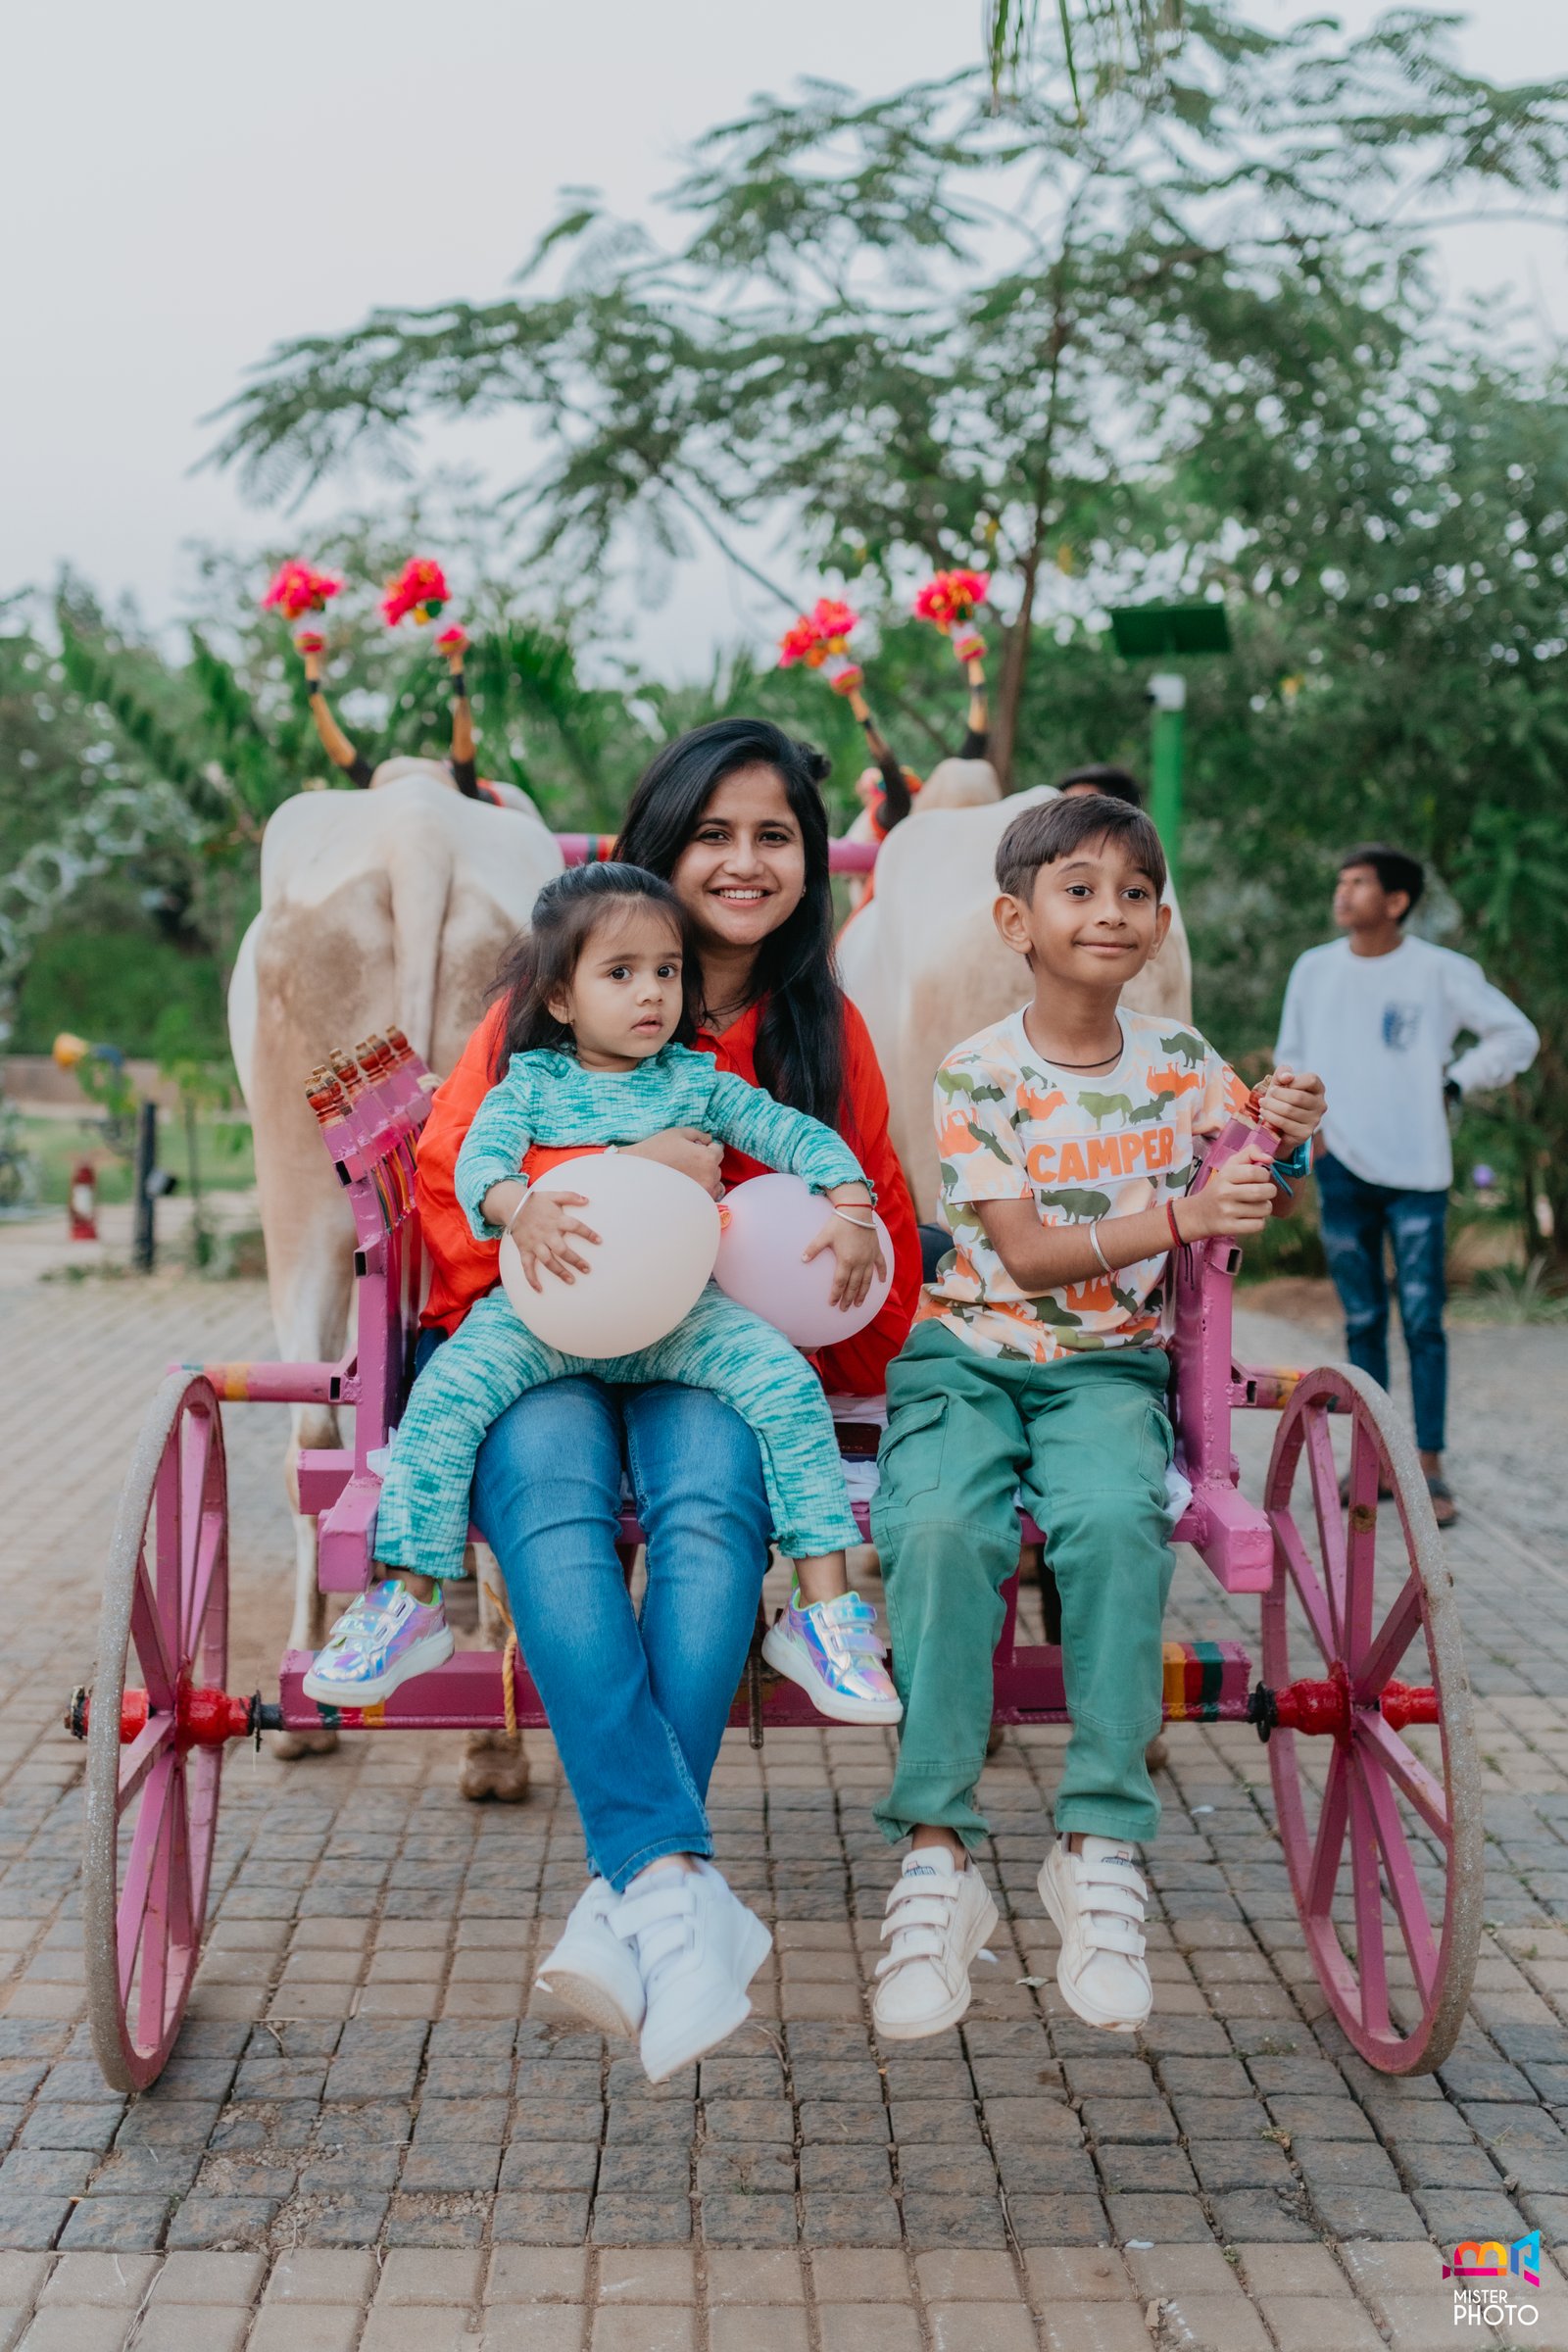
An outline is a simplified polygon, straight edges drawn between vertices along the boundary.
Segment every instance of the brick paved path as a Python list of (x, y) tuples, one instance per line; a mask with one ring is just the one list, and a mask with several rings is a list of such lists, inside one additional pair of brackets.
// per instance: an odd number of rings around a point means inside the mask
[[(1431, 2347), (1458, 2340), (1433, 2239), (1568, 2233), (1568, 1558), (1557, 1475), (1568, 1413), (1568, 1339), (1555, 1332), (1459, 1334), (1456, 1477), (1468, 1513), (1449, 1549), (1462, 1593), (1488, 1771), (1489, 1924), (1471, 2025), (1443, 2077), (1395, 2086), (1348, 2056), (1305, 1966), (1270, 1821), (1264, 1755), (1250, 1730), (1173, 1727), (1163, 1834), (1151, 1858), (1155, 2019), (1135, 2046), (1106, 2041), (1063, 2017), (1034, 1885), (1059, 1733), (1010, 1734), (985, 1783), (997, 1836), (984, 1861), (1004, 1917), (963, 2034), (878, 2053), (863, 2005), (891, 1861), (868, 1813), (888, 1761), (881, 1734), (829, 1731), (728, 1741), (712, 1791), (721, 1867), (776, 1927), (778, 1959), (757, 1984), (759, 2019), (689, 2079), (650, 2091), (634, 2060), (530, 2006), (531, 1968), (581, 1883), (582, 1841), (547, 1740), (533, 1741), (536, 1791), (523, 1809), (470, 1808), (456, 1794), (453, 1738), (350, 1741), (337, 1757), (285, 1767), (235, 1749), (226, 1767), (209, 1947), (177, 2057), (153, 2094), (129, 2105), (105, 2091), (79, 2022), (77, 1748), (57, 1729), (65, 1691), (89, 1670), (100, 1567), (118, 1480), (160, 1368), (171, 1356), (271, 1351), (260, 1290), (177, 1280), (4, 1286), (0, 1486), (12, 1579), (0, 1670), (0, 2352), (95, 2352), (197, 2344), (206, 2352), (476, 2351), (709, 2352), (991, 2352)], [(286, 1610), (279, 1415), (252, 1407), (228, 1415), (237, 1600), (232, 1686), (270, 1685)], [(1256, 1641), (1256, 1615), (1184, 1561), (1172, 1609), (1178, 1630)], [(1333, 1343), (1254, 1317), (1245, 1347), (1260, 1360), (1310, 1360)], [(1568, 2346), (1568, 2287), (1548, 2266), (1528, 2344)], [(1242, 1431), (1252, 1491), (1273, 1424)]]

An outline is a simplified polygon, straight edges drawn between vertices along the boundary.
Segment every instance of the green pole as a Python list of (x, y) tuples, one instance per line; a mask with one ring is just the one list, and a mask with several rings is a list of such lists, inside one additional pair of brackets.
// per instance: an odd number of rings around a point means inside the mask
[(1182, 779), (1185, 728), (1186, 679), (1180, 673), (1162, 672), (1151, 677), (1147, 694), (1152, 708), (1151, 738), (1152, 797), (1151, 813), (1166, 854), (1172, 884), (1179, 886), (1182, 810)]

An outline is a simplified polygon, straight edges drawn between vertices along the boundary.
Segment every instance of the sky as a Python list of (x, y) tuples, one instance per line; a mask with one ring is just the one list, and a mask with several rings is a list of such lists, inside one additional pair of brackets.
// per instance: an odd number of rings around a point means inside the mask
[[(73, 6), (13, 11), (8, 20), (5, 147), (10, 203), (0, 278), (6, 360), (0, 370), (0, 589), (48, 586), (67, 564), (112, 600), (128, 591), (153, 622), (170, 622), (187, 604), (195, 541), (245, 548), (295, 529), (307, 553), (310, 516), (348, 498), (334, 489), (294, 526), (245, 501), (233, 479), (195, 467), (214, 437), (209, 417), (277, 339), (352, 325), (373, 307), (497, 297), (570, 182), (600, 187), (613, 210), (647, 217), (652, 197), (674, 178), (681, 145), (765, 88), (783, 95), (802, 74), (874, 90), (960, 69), (981, 47), (979, 0), (858, 0), (834, 10), (772, 9), (726, 0), (584, 0), (570, 9), (535, 0), (468, 0), (460, 12), (400, 0), (334, 0), (313, 10), (214, 7), (209, 0), (73, 0)], [(636, 652), (666, 674), (698, 674), (717, 645), (774, 633), (778, 613), (714, 557), (682, 567), (665, 604), (626, 611)], [(1493, 228), (1448, 231), (1443, 259), (1454, 290), (1511, 282), (1552, 334), (1568, 336), (1568, 229)], [(1568, 73), (1568, 13), (1558, 0), (1490, 0), (1460, 37), (1466, 64), (1502, 81)], [(517, 474), (526, 463), (526, 428), (501, 421), (476, 434), (433, 435), (429, 455)], [(1304, 11), (1282, 0), (1252, 0), (1257, 21), (1282, 24)], [(1338, 12), (1356, 30), (1379, 13), (1369, 0), (1351, 0)]]

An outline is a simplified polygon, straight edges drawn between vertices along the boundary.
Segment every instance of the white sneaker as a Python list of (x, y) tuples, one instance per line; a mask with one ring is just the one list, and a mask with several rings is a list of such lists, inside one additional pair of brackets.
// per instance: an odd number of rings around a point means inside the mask
[(972, 1991), (969, 1970), (998, 1922), (997, 1907), (976, 1867), (958, 1867), (947, 1847), (933, 1846), (910, 1851), (888, 1897), (881, 1936), (890, 1948), (878, 1964), (873, 2017), (878, 2033), (890, 2039), (917, 2039), (956, 2025), (968, 2009)]
[(643, 1983), (635, 1952), (610, 1924), (620, 1900), (605, 1878), (595, 1878), (573, 1907), (564, 1933), (538, 1972), (535, 1984), (568, 2005), (606, 2035), (635, 2036), (642, 2026), (646, 2005)]
[(751, 2013), (747, 1987), (773, 1945), (770, 1932), (732, 1892), (712, 1865), (702, 1861), (694, 1871), (655, 1866), (634, 1880), (610, 1918), (614, 1933), (634, 1945), (647, 2002), (639, 2050), (650, 2081), (661, 2082), (725, 2040)]
[(1142, 1928), (1148, 1889), (1130, 1843), (1086, 1834), (1075, 1853), (1059, 1838), (1048, 1856), (1037, 1881), (1040, 1894), (1062, 1938), (1056, 1971), (1058, 1984), (1071, 2009), (1085, 2022), (1112, 2032), (1132, 2033), (1147, 2020), (1153, 2004)]

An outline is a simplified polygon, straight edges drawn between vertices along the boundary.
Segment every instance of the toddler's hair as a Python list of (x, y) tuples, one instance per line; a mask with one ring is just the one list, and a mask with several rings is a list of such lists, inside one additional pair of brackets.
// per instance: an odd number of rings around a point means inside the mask
[(668, 882), (643, 868), (621, 861), (601, 861), (568, 868), (546, 885), (535, 901), (528, 931), (520, 935), (504, 959), (491, 997), (507, 999), (507, 1020), (495, 1063), (496, 1075), (503, 1074), (514, 1053), (571, 1047), (573, 1034), (549, 1011), (549, 1000), (570, 987), (580, 959), (599, 931), (640, 906), (653, 908), (668, 920), (672, 943), (683, 956), (683, 1004), (673, 1042), (691, 1046), (696, 1035), (701, 980), (700, 966), (685, 910)]
[(1340, 858), (1338, 870), (1342, 873), (1352, 866), (1367, 866), (1373, 869), (1385, 893), (1405, 892), (1409, 904), (1397, 919), (1401, 924), (1413, 910), (1423, 895), (1425, 880), (1424, 866), (1413, 856), (1382, 842), (1355, 846)]
[(1168, 869), (1158, 835), (1150, 817), (1139, 808), (1102, 794), (1066, 795), (1023, 811), (1008, 825), (998, 848), (995, 870), (999, 890), (1029, 905), (1039, 869), (1100, 839), (1114, 839), (1163, 897)]

